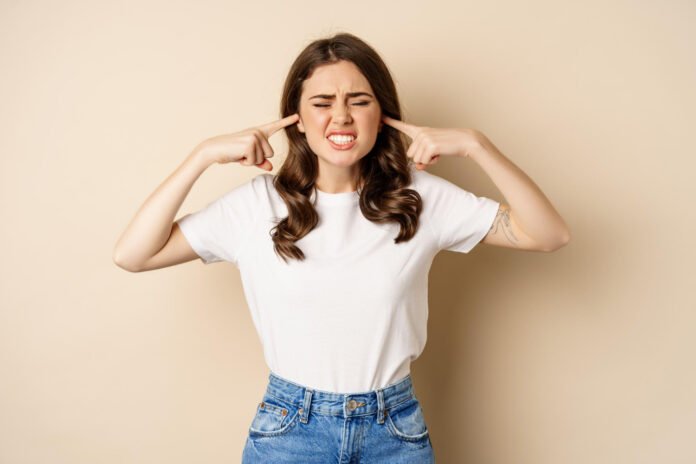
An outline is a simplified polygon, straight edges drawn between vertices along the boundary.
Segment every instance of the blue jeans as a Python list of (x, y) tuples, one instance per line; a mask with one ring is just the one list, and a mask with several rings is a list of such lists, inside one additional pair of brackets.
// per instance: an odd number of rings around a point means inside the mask
[(435, 462), (432, 445), (419, 401), (415, 396), (410, 374), (399, 381), (384, 388), (365, 392), (347, 393), (335, 393), (313, 389), (294, 383), (271, 372), (266, 390), (251, 424), (242, 456), (242, 464), (271, 463), (334, 464), (426, 464)]

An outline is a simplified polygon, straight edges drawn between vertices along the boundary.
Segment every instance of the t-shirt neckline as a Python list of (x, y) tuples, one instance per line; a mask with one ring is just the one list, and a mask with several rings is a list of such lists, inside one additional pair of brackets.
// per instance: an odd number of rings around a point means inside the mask
[(316, 204), (333, 205), (347, 205), (354, 204), (358, 203), (359, 197), (359, 191), (348, 192), (332, 193), (324, 192), (316, 188), (315, 188), (317, 199)]

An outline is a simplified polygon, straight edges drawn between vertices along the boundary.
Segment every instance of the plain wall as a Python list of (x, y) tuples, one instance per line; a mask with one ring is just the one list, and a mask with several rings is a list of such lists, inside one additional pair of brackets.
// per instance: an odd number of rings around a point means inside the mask
[[(141, 0), (132, 2), (0, 2), (0, 178), (3, 257), (0, 266), (0, 462), (13, 464), (210, 463), (239, 462), (248, 427), (269, 375), (245, 302), (237, 269), (227, 262), (205, 266), (199, 261), (145, 273), (127, 273), (112, 262), (113, 245), (144, 200), (203, 139), (277, 119), (282, 85), (293, 59), (310, 41), (342, 30), (355, 33), (376, 48), (394, 73), (407, 122), (434, 127), (471, 127), (482, 131), (545, 192), (571, 229), (572, 242), (555, 253), (528, 252), (480, 245), (469, 254), (440, 253), (431, 268), (427, 348), (411, 368), (438, 462), (487, 464), (696, 463), (696, 376), (694, 372), (696, 309), (694, 188), (696, 99), (696, 4), (690, 1), (478, 2), (181, 2)], [(212, 166), (197, 182), (176, 217), (197, 209), (264, 170), (232, 164)], [(507, 201), (473, 160), (444, 158), (429, 170), (479, 195)], [(283, 133), (273, 136), (275, 172), (286, 154)]]

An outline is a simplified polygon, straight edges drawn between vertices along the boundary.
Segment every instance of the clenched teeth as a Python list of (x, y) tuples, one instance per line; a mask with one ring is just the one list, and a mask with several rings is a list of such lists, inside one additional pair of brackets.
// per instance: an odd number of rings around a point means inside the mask
[(328, 138), (333, 142), (337, 144), (346, 144), (352, 142), (356, 138), (352, 136), (347, 136), (335, 135), (333, 136), (329, 136)]

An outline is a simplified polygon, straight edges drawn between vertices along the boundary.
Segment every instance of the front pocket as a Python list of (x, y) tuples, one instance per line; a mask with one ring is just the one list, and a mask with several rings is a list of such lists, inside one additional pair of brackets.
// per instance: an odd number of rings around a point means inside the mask
[(282, 435), (291, 429), (299, 415), (299, 408), (289, 403), (267, 395), (264, 395), (263, 399), (257, 406), (256, 412), (249, 430), (250, 435), (265, 436), (271, 436)]
[(416, 441), (424, 439), (428, 436), (429, 432), (418, 400), (414, 398), (404, 403), (391, 410), (387, 410), (387, 418), (386, 420), (387, 428), (392, 435), (399, 439), (406, 441)]

